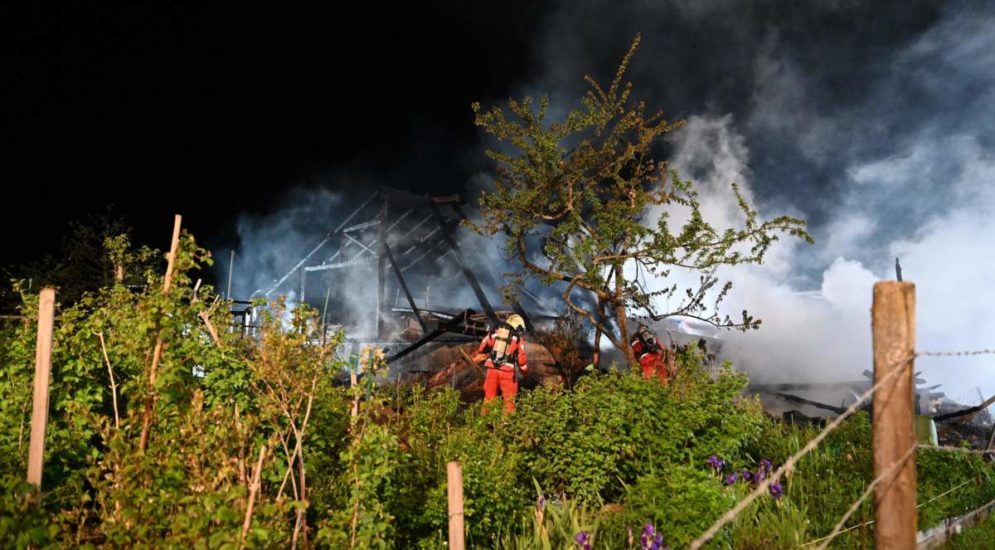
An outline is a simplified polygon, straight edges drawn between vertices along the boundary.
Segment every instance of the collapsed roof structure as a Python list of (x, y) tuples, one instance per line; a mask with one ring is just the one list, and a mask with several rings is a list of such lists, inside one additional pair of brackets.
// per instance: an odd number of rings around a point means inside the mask
[[(270, 298), (281, 292), (293, 291), (300, 302), (324, 303), (323, 317), (327, 317), (329, 299), (333, 302), (331, 326), (348, 326), (347, 353), (357, 353), (362, 346), (374, 345), (385, 350), (392, 375), (434, 374), (461, 361), (458, 350), (473, 347), (488, 330), (513, 313), (523, 316), (530, 335), (551, 327), (558, 317), (544, 305), (539, 297), (524, 288), (504, 307), (499, 300), (504, 265), (478, 253), (483, 239), (461, 226), (467, 218), (458, 196), (428, 197), (379, 186), (269, 287), (256, 290), (252, 297)], [(532, 361), (555, 368), (558, 363), (544, 345), (530, 342), (528, 352)], [(247, 306), (236, 312), (243, 324), (251, 325), (251, 309)], [(361, 303), (359, 307), (341, 309), (342, 302)], [(336, 312), (349, 310), (348, 319), (335, 318)], [(546, 373), (540, 367), (537, 377), (541, 379)], [(346, 286), (340, 283), (345, 280), (354, 281)]]
[[(803, 382), (751, 384), (746, 391), (761, 397), (765, 410), (789, 422), (798, 423), (821, 423), (821, 419), (815, 415), (842, 414), (857, 397), (870, 389), (873, 384), (873, 373), (866, 369), (863, 373), (864, 379), (838, 382), (807, 383)], [(986, 399), (979, 393), (979, 405), (965, 405), (948, 398), (944, 392), (937, 391), (941, 384), (929, 385), (919, 371), (914, 375), (916, 414), (933, 422), (936, 429), (934, 444), (957, 445), (967, 441), (975, 448), (991, 449), (995, 441), (995, 424), (988, 408), (995, 403), (995, 395)], [(869, 400), (863, 407), (868, 410), (872, 408)], [(831, 399), (838, 399), (837, 404), (832, 404)]]

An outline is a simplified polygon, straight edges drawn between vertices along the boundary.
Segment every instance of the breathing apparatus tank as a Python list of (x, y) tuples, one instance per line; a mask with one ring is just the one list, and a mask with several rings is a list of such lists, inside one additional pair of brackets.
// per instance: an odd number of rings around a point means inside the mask
[[(523, 318), (517, 314), (512, 314), (503, 322), (496, 329), (493, 337), (495, 342), (490, 355), (490, 359), (497, 368), (508, 361), (507, 354), (512, 338), (520, 338), (525, 326)], [(516, 380), (520, 381), (523, 377), (520, 368), (515, 358), (511, 358), (511, 363), (513, 366)]]

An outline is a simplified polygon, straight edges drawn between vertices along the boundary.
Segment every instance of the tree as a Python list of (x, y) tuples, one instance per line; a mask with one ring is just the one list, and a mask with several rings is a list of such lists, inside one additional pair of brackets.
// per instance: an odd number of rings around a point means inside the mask
[[(547, 285), (560, 284), (565, 305), (594, 328), (596, 351), (603, 334), (634, 363), (629, 347), (628, 312), (643, 311), (658, 318), (674, 315), (691, 316), (717, 326), (747, 330), (759, 327), (760, 321), (744, 311), (740, 321), (719, 314), (718, 305), (732, 287), (728, 281), (718, 288), (717, 267), (761, 262), (772, 243), (784, 234), (811, 242), (803, 220), (785, 216), (763, 221), (733, 183), (732, 188), (744, 217), (741, 227), (718, 230), (703, 218), (694, 186), (670, 169), (661, 157), (659, 138), (684, 124), (667, 122), (659, 112), (647, 114), (645, 102), (631, 99), (632, 85), (622, 79), (640, 41), (637, 35), (607, 90), (589, 76), (585, 77), (590, 86), (579, 107), (570, 111), (561, 121), (548, 121), (549, 96), (508, 100), (507, 109), (496, 106), (486, 110), (474, 102), (475, 123), (504, 146), (486, 152), (498, 164), (493, 191), (481, 194), (482, 221), (471, 225), (476, 231), (489, 235), (504, 233), (508, 250), (524, 268), (524, 272), (511, 278), (507, 291), (512, 292), (529, 275)], [(653, 299), (677, 295), (678, 285), (650, 291), (641, 286), (636, 275), (640, 270), (665, 281), (674, 268), (687, 268), (700, 274), (698, 287), (685, 289), (678, 308), (658, 315), (653, 311)], [(669, 214), (683, 208), (689, 219), (678, 227), (671, 227)]]

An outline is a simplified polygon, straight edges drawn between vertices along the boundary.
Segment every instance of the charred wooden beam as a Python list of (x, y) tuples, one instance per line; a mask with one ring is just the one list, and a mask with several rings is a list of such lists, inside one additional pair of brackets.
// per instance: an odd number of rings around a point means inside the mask
[(447, 332), (466, 332), (466, 319), (473, 314), (472, 310), (467, 310), (461, 314), (456, 316), (444, 323), (440, 323), (437, 329), (425, 335), (417, 341), (385, 359), (388, 364), (407, 355), (421, 347), (431, 342)]
[(429, 332), (428, 326), (419, 309), (417, 306), (404, 278), (403, 274), (394, 257), (391, 249), (384, 238), (383, 247), (394, 273), (414, 315), (415, 315), (424, 334)]
[(866, 389), (870, 385), (868, 381), (845, 381), (841, 382), (815, 383), (787, 383), (765, 384), (750, 384), (747, 389), (751, 391), (810, 391), (842, 389), (856, 389), (854, 388)]
[(323, 247), (327, 244), (333, 235), (338, 233), (370, 202), (380, 193), (376, 191), (369, 197), (332, 231), (327, 234), (324, 239), (319, 242), (318, 245), (307, 254), (282, 277), (273, 284), (263, 295), (267, 298), (299, 269), (301, 269), (308, 260)]
[(991, 404), (995, 403), (995, 395), (994, 395), (979, 405), (952, 412), (939, 415), (933, 417), (935, 422), (940, 422), (966, 416), (976, 414), (981, 411), (988, 408)]
[(377, 275), (378, 279), (377, 302), (377, 321), (376, 325), (378, 338), (382, 340), (385, 338), (386, 310), (385, 295), (387, 254), (385, 253), (385, 249), (387, 242), (387, 226), (389, 202), (388, 196), (384, 195), (381, 205), (379, 217), (380, 221), (379, 230), (378, 266)]
[[(534, 325), (530, 316), (518, 300), (514, 299), (511, 304), (513, 310), (522, 317), (526, 325), (526, 331), (531, 334), (534, 333)], [(468, 219), (458, 201), (452, 201), (451, 205), (456, 215), (458, 220), (462, 221)], [(491, 273), (488, 272), (488, 276), (491, 280), (491, 284), (497, 287), (501, 285), (495, 280)]]
[(442, 230), (443, 236), (450, 249), (453, 251), (453, 255), (461, 269), (489, 320), (493, 327), (497, 327), (499, 322), (494, 310), (480, 286), (478, 280), (463, 260), (457, 244), (451, 237), (446, 229), (446, 225), (445, 220), (438, 206), (438, 201), (445, 202), (450, 199), (433, 199), (430, 203), (434, 214)]
[(777, 392), (774, 394), (789, 401), (809, 405), (836, 413), (837, 414), (842, 414), (846, 409), (842, 407), (839, 407), (799, 397), (794, 395)]
[(340, 269), (357, 265), (366, 264), (375, 262), (377, 258), (370, 256), (364, 257), (356, 258), (341, 262), (323, 264), (305, 267), (305, 271), (310, 272)]

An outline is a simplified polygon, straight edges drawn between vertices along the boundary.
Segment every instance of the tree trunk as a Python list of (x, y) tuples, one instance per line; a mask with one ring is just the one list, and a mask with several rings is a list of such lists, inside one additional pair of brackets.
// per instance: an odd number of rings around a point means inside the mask
[(614, 267), (615, 274), (614, 311), (615, 316), (619, 329), (619, 339), (622, 346), (622, 350), (630, 366), (636, 366), (637, 362), (629, 343), (629, 335), (627, 325), (627, 320), (624, 296), (624, 284), (621, 264)]

